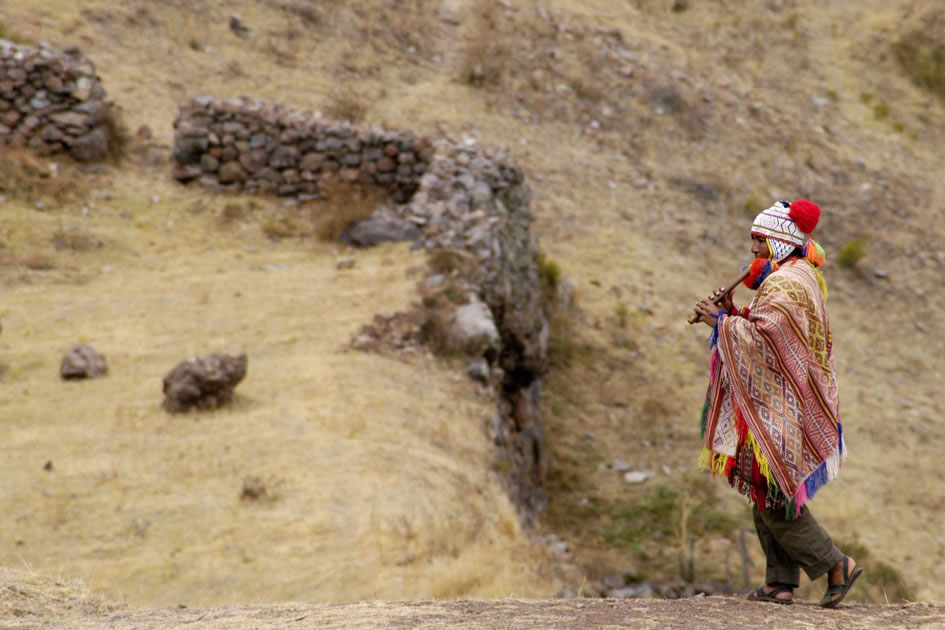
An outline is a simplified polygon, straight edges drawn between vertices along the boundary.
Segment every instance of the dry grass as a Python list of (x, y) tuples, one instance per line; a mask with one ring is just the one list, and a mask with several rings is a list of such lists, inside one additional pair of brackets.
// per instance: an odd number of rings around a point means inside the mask
[[(694, 300), (744, 262), (745, 197), (766, 205), (779, 196), (822, 200), (827, 258), (860, 234), (871, 233), (869, 263), (911, 280), (893, 287), (833, 265), (827, 271), (850, 457), (840, 479), (818, 495), (813, 509), (837, 540), (859, 539), (877, 561), (923, 576), (912, 597), (942, 599), (945, 580), (938, 516), (945, 502), (940, 478), (942, 342), (930, 333), (943, 325), (937, 246), (944, 234), (941, 105), (875, 56), (895, 39), (905, 2), (847, 5), (798, 0), (788, 12), (739, 0), (723, 16), (708, 2), (674, 13), (668, 3), (555, 0), (538, 4), (457, 3), (458, 26), (436, 21), (429, 44), (399, 43), (380, 27), (399, 18), (384, 2), (319, 3), (312, 19), (269, 3), (198, 4), (52, 0), (6, 3), (4, 20), (29, 37), (57, 41), (66, 33), (93, 59), (131, 128), (149, 124), (156, 144), (170, 145), (177, 104), (199, 93), (264, 95), (267, 100), (314, 111), (341, 81), (371, 98), (369, 117), (399, 127), (471, 136), (509, 148), (531, 176), (537, 234), (576, 287), (582, 311), (559, 341), (570, 344), (570, 359), (550, 375), (545, 400), (554, 494), (545, 525), (570, 541), (577, 569), (561, 568), (559, 585), (579, 586), (585, 568), (619, 571), (632, 562), (655, 579), (676, 573), (675, 557), (602, 545), (591, 527), (606, 527), (616, 501), (645, 500), (649, 487), (630, 487), (605, 464), (618, 457), (671, 481), (691, 468), (699, 445), (697, 419), (705, 384), (704, 332), (681, 323)], [(402, 309), (414, 296), (401, 271), (418, 261), (398, 247), (359, 254), (356, 272), (335, 275), (333, 247), (286, 239), (274, 245), (261, 233), (262, 211), (228, 212), (225, 230), (212, 222), (216, 214), (187, 211), (204, 193), (173, 188), (162, 170), (103, 177), (87, 217), (68, 205), (68, 222), (109, 244), (89, 252), (55, 251), (51, 238), (61, 222), (11, 192), (0, 231), (6, 261), (43, 255), (54, 269), (1, 268), (12, 288), (4, 295), (3, 404), (17, 421), (14, 444), (4, 445), (5, 502), (28, 507), (7, 515), (2, 528), (25, 543), (0, 545), (0, 563), (32, 558), (39, 569), (87, 576), (93, 586), (144, 603), (474, 595), (547, 594), (555, 588), (528, 568), (544, 557), (525, 542), (510, 509), (490, 477), (481, 423), (493, 410), (439, 368), (335, 353), (376, 311)], [(158, 410), (158, 376), (183, 356), (234, 343), (249, 351), (252, 365), (232, 410), (170, 422)], [(54, 378), (59, 352), (78, 335), (120, 349), (110, 378), (65, 389)], [(496, 59), (495, 89), (474, 90), (462, 79), (489, 37), (514, 55)], [(273, 504), (238, 500), (248, 475), (286, 481)], [(724, 564), (727, 538), (707, 536), (697, 546), (696, 578)], [(893, 118), (917, 134), (899, 134), (856, 97), (861, 93), (894, 105)], [(737, 518), (745, 507), (733, 493), (719, 489), (717, 508)], [(256, 34), (240, 39), (225, 26), (236, 11)], [(268, 45), (291, 27), (306, 34), (278, 44), (283, 66)], [(878, 319), (871, 304), (891, 300), (898, 306)], [(700, 181), (721, 184), (713, 199), (700, 196)], [(505, 20), (492, 33), (482, 8)], [(832, 95), (825, 106), (812, 106), (810, 95)]]
[(87, 180), (78, 174), (76, 166), (67, 158), (56, 156), (49, 158), (40, 158), (23, 148), (0, 147), (0, 193), (9, 198), (23, 199), (52, 204), (66, 203), (81, 199), (89, 188)]

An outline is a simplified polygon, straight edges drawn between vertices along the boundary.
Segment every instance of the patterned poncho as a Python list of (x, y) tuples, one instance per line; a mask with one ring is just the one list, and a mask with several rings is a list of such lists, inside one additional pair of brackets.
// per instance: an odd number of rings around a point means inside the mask
[(845, 450), (838, 412), (838, 393), (830, 330), (825, 306), (826, 292), (818, 271), (804, 259), (797, 258), (785, 263), (762, 282), (749, 308), (739, 316), (721, 316), (716, 326), (717, 341), (712, 355), (710, 380), (701, 422), (705, 446), (700, 460), (717, 475), (724, 476), (732, 486), (750, 498), (761, 510), (782, 509), (792, 519), (812, 496), (838, 473)]

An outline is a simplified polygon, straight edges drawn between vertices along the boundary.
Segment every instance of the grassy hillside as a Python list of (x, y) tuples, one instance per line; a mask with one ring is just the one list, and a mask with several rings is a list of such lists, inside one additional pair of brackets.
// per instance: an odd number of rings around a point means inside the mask
[[(912, 599), (943, 598), (940, 465), (943, 296), (937, 282), (945, 261), (945, 169), (940, 160), (945, 104), (923, 77), (935, 71), (935, 41), (911, 52), (900, 45), (903, 34), (925, 26), (933, 2), (770, 0), (579, 2), (232, 0), (220, 3), (4, 1), (0, 19), (6, 37), (79, 46), (92, 59), (131, 131), (147, 124), (155, 139), (135, 142), (126, 161), (95, 173), (62, 163), (46, 182), (70, 182), (63, 190), (3, 189), (0, 407), (8, 438), (0, 446), (6, 510), (0, 563), (83, 577), (94, 587), (141, 604), (501, 595), (540, 596), (620, 572), (656, 579), (673, 578), (689, 531), (701, 536), (693, 549), (695, 578), (741, 581), (732, 540), (747, 523), (740, 499), (693, 471), (707, 359), (703, 332), (683, 323), (691, 303), (734, 275), (749, 258), (747, 228), (755, 213), (777, 198), (811, 198), (825, 209), (818, 235), (825, 247), (845, 432), (851, 456), (843, 473), (811, 506), (836, 539), (867, 548), (879, 579), (870, 596), (895, 598), (899, 572)], [(300, 109), (508, 147), (530, 175), (541, 246), (575, 285), (579, 310), (559, 320), (544, 407), (551, 455), (551, 504), (536, 532), (566, 538), (572, 551), (554, 561), (520, 529), (490, 467), (489, 401), (452, 366), (422, 357), (404, 361), (339, 350), (374, 313), (402, 309), (414, 298), (409, 269), (424, 261), (403, 247), (360, 252), (353, 272), (335, 270), (339, 247), (309, 237), (303, 220), (294, 237), (273, 241), (263, 233), (268, 219), (297, 213), (273, 198), (235, 201), (172, 184), (167, 161), (177, 103), (201, 93), (224, 97), (244, 93)], [(160, 376), (188, 355), (218, 350), (249, 353), (249, 374), (234, 408), (205, 416), (166, 417), (160, 410)], [(107, 353), (113, 373), (101, 382), (61, 384), (56, 375), (58, 357), (80, 337)], [(241, 484), (255, 476), (273, 491), (272, 502), (240, 502)], [(617, 458), (657, 476), (632, 487), (610, 465)], [(234, 13), (249, 30), (238, 34), (228, 26)], [(750, 540), (754, 580), (762, 573)], [(866, 243), (857, 261), (852, 242)]]

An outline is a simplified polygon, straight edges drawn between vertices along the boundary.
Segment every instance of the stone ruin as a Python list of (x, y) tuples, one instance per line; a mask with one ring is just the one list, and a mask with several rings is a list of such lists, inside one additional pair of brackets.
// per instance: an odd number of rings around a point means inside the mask
[(79, 161), (98, 161), (107, 157), (111, 140), (108, 118), (110, 105), (105, 102), (105, 91), (92, 63), (75, 48), (60, 52), (45, 44), (36, 46), (18, 45), (0, 38), (0, 145), (24, 146), (40, 156), (66, 152)]
[[(452, 142), (341, 122), (333, 122), (249, 98), (218, 99), (201, 96), (182, 106), (174, 123), (173, 176), (183, 183), (195, 183), (214, 191), (275, 194), (303, 201), (322, 198), (339, 181), (376, 186), (388, 191), (394, 203), (381, 205), (368, 220), (397, 225), (430, 254), (430, 270), (421, 287), (424, 304), (445, 304), (453, 310), (449, 317), (430, 317), (418, 324), (427, 342), (447, 341), (460, 318), (456, 312), (465, 304), (479, 304), (498, 332), (498, 340), (479, 349), (489, 366), (489, 379), (497, 393), (497, 411), (492, 427), (493, 436), (509, 463), (512, 497), (528, 516), (545, 504), (543, 485), (547, 457), (539, 403), (543, 375), (547, 368), (549, 295), (543, 290), (536, 258), (537, 244), (530, 232), (530, 192), (521, 169), (502, 151)], [(488, 323), (473, 323), (475, 330), (488, 329)], [(395, 319), (399, 325), (413, 320), (407, 316)]]

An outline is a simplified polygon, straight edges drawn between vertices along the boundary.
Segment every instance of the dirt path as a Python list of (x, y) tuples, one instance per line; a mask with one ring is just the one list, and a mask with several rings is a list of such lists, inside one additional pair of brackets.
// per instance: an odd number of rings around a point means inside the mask
[(846, 606), (836, 610), (824, 610), (809, 602), (788, 607), (748, 602), (732, 597), (696, 598), (684, 600), (554, 600), (550, 601), (502, 600), (454, 600), (415, 602), (369, 602), (339, 605), (230, 606), (206, 609), (160, 609), (71, 618), (54, 622), (22, 616), (0, 620), (0, 628), (60, 627), (81, 628), (107, 627), (116, 629), (133, 628), (267, 628), (272, 627), (317, 628), (602, 628), (623, 627), (646, 628), (842, 628), (945, 628), (945, 605), (913, 604), (890, 606)]

